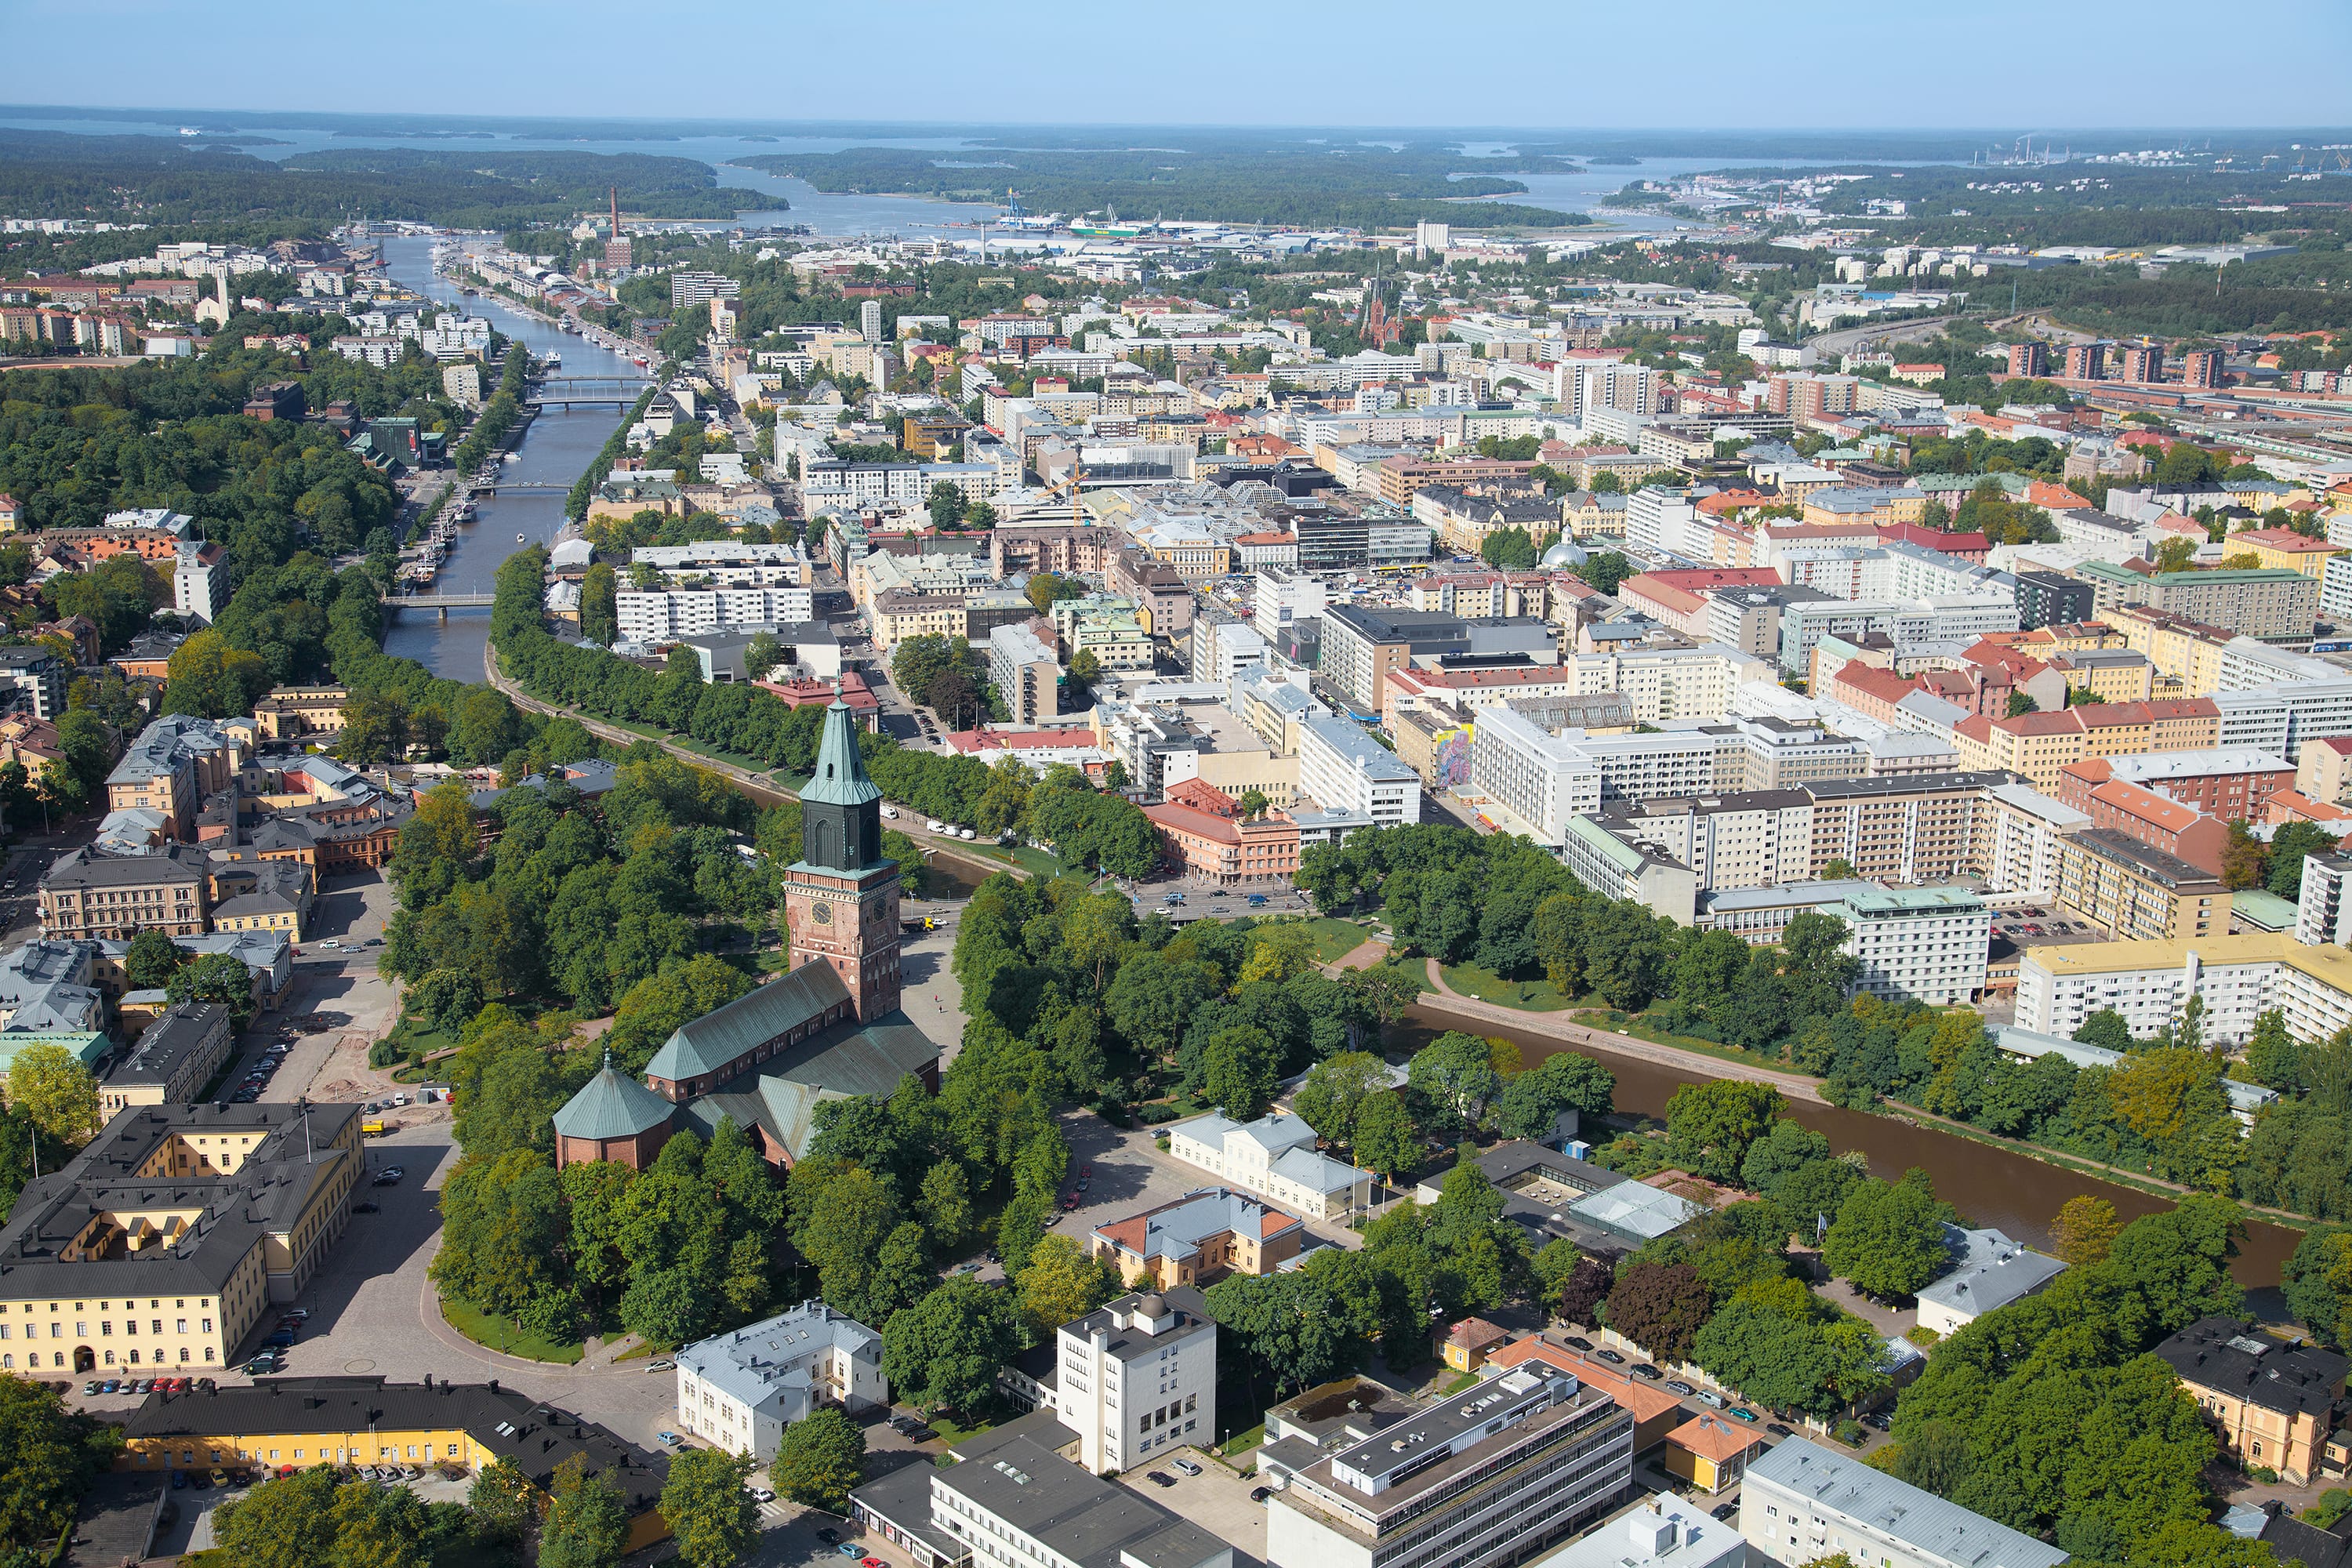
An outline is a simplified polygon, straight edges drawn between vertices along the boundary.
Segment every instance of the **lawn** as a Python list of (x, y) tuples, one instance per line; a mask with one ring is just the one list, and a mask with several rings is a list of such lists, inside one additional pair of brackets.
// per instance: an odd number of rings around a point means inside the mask
[(583, 1347), (580, 1342), (559, 1342), (545, 1340), (533, 1333), (516, 1329), (509, 1320), (485, 1315), (461, 1300), (444, 1295), (441, 1304), (445, 1319), (452, 1327), (486, 1348), (523, 1358), (555, 1363), (575, 1364), (583, 1358)]
[(1572, 1005), (1574, 998), (1562, 995), (1547, 979), (1538, 978), (1528, 981), (1510, 981), (1480, 965), (1465, 963), (1443, 966), (1442, 972), (1448, 985), (1460, 994), (1499, 1005), (1535, 1011), (1553, 1011)]
[(979, 1433), (990, 1429), (995, 1423), (983, 1419), (968, 1427), (959, 1425), (942, 1413), (929, 1417), (927, 1423), (951, 1447)]
[(953, 847), (961, 854), (1009, 864), (1042, 878), (1050, 879), (1062, 875), (1070, 868), (1055, 856), (1021, 845), (1003, 847), (989, 844), (958, 842)]
[(1214, 1447), (1214, 1452), (1223, 1458), (1234, 1458), (1260, 1446), (1265, 1440), (1265, 1428), (1263, 1421), (1234, 1434)]
[(1329, 917), (1318, 917), (1303, 922), (1316, 942), (1316, 955), (1318, 962), (1326, 964), (1333, 963), (1361, 945), (1368, 937), (1366, 928), (1355, 922)]

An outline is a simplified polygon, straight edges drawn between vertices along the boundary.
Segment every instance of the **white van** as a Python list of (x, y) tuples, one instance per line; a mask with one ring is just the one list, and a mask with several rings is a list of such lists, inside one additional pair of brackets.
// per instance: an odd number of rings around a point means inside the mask
[(895, 807), (886, 805), (880, 807), (880, 814), (883, 818), (888, 820), (897, 820), (900, 815)]

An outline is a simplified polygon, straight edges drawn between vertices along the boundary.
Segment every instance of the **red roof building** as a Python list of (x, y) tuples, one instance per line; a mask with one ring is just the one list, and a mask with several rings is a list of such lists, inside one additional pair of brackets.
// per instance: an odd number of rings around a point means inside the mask
[(1188, 875), (1223, 884), (1287, 879), (1296, 873), (1299, 863), (1300, 836), (1297, 824), (1286, 814), (1276, 810), (1247, 821), (1238, 821), (1186, 805), (1166, 803), (1144, 806), (1143, 812), (1160, 832), (1166, 858)]

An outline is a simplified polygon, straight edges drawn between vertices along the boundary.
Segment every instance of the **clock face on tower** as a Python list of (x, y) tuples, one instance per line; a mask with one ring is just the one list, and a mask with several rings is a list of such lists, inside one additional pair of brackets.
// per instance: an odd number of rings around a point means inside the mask
[(832, 907), (827, 901), (818, 900), (812, 904), (812, 916), (816, 923), (822, 925), (829, 925), (833, 918)]

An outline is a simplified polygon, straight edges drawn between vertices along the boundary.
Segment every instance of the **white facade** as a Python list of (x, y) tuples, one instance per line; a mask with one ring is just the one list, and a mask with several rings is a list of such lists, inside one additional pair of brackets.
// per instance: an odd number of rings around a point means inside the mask
[(1598, 814), (1601, 799), (1601, 768), (1573, 742), (1543, 729), (1532, 720), (1507, 708), (1497, 706), (1482, 710), (1476, 722), (1470, 762), (1470, 783), (1473, 789), (1492, 798), (1534, 829), (1542, 843), (1561, 844), (1572, 817)]
[(661, 641), (729, 627), (767, 626), (810, 621), (814, 613), (812, 591), (796, 585), (646, 591), (622, 590), (615, 595), (619, 636), (628, 641)]
[(1216, 1176), (1224, 1184), (1244, 1190), (1307, 1218), (1330, 1219), (1369, 1208), (1375, 1173), (1318, 1153), (1315, 1131), (1297, 1116), (1276, 1111), (1244, 1125), (1215, 1114), (1171, 1128), (1171, 1154)]
[(1317, 578), (1290, 569), (1256, 571), (1254, 580), (1253, 620), (1261, 636), (1275, 639), (1297, 622), (1321, 616), (1325, 603), (1324, 584)]
[(1369, 815), (1376, 826), (1408, 824), (1419, 821), (1421, 789), (1419, 775), (1351, 721), (1311, 713), (1301, 721), (1298, 732), (1299, 791), (1322, 805), (1353, 809)]
[(214, 550), (210, 561), (205, 558), (206, 546), (182, 545), (175, 557), (173, 574), (174, 608), (181, 616), (198, 617), (209, 625), (230, 597), (229, 564), (225, 552)]
[(772, 1458), (784, 1427), (828, 1404), (852, 1411), (889, 1405), (889, 1390), (881, 1369), (882, 1344), (880, 1335), (820, 1302), (811, 1301), (790, 1311), (685, 1347), (676, 1354), (678, 1421), (683, 1431), (731, 1452)]
[(1625, 696), (1638, 722), (1659, 724), (1674, 719), (1721, 719), (1730, 712), (1738, 689), (1748, 682), (1778, 680), (1770, 664), (1726, 645), (1710, 643), (1689, 648), (1637, 648), (1618, 652), (1579, 654), (1572, 659), (1577, 694), (1616, 692)]
[(1915, 1000), (1933, 1005), (1966, 1005), (1986, 987), (1991, 912), (1979, 897), (1957, 888), (1923, 888), (1859, 893), (1822, 910), (1845, 921), (1849, 931), (1842, 950), (1860, 962), (1855, 990), (1883, 996)]
[(1639, 842), (1654, 847), (1691, 869), (1699, 891), (1785, 885), (1802, 880), (1810, 874), (1811, 856), (1811, 802), (1799, 791), (1769, 791), (1666, 801), (1667, 810), (1645, 810), (1630, 819), (1625, 827)]
[(1097, 1474), (1114, 1474), (1158, 1457), (1166, 1450), (1214, 1440), (1216, 1430), (1216, 1328), (1189, 1289), (1165, 1294), (1148, 1292), (1124, 1297), (1058, 1330), (1054, 1415), (1078, 1436), (1080, 1465)]
[(1191, 673), (1195, 680), (1227, 685), (1243, 670), (1263, 668), (1267, 661), (1267, 642), (1253, 626), (1238, 621), (1212, 622), (1207, 616), (1196, 615), (1192, 628)]
[(2039, 900), (2053, 897), (2057, 884), (2059, 849), (2065, 839), (2093, 824), (2090, 816), (2021, 783), (1989, 786), (1980, 796), (1978, 838), (1988, 891), (2020, 892)]
[(2347, 885), (2352, 885), (2352, 859), (2340, 856), (2305, 856), (2297, 904), (2296, 940), (2307, 945), (2352, 943), (2352, 900), (2347, 898)]
[(2207, 1045), (2242, 1045), (2262, 1012), (2277, 1007), (2294, 1038), (2324, 1042), (2352, 1022), (2352, 952), (2335, 945), (2306, 946), (2284, 932), (2196, 939), (2189, 942), (2122, 942), (2073, 949), (2031, 948), (2021, 960), (2016, 1009), (2018, 1027), (2068, 1038), (2092, 1013), (2109, 1008), (2121, 1015), (2135, 1037), (2146, 1037), (2173, 1020), (2192, 994), (2204, 1000), (2203, 1037)]
[(1784, 1439), (1749, 1465), (1743, 1481), (1738, 1522), (1741, 1533), (1756, 1552), (1775, 1563), (1795, 1566), (1842, 1553), (1878, 1568), (2055, 1568), (2068, 1553), (1866, 1466), (1858, 1457), (1834, 1452), (1801, 1436)]
[(1718, 745), (1715, 736), (1682, 732), (1596, 736), (1580, 730), (1562, 731), (1560, 739), (1571, 744), (1599, 769), (1602, 798), (1640, 801), (1665, 796), (1700, 795), (1713, 789)]

